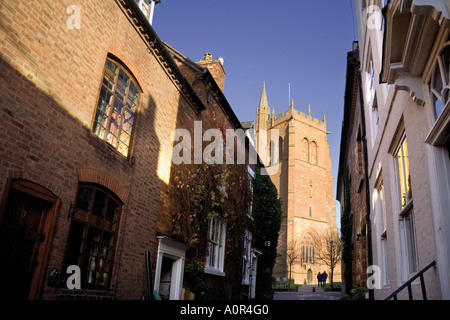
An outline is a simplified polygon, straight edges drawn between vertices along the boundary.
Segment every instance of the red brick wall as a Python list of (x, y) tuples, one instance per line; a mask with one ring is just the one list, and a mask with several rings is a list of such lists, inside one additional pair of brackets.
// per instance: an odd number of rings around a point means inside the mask
[[(45, 186), (62, 200), (51, 253), (47, 269), (56, 267), (61, 271), (70, 219), (67, 218), (70, 204), (74, 202), (79, 180), (100, 183), (114, 191), (124, 203), (116, 252), (113, 278), (111, 287), (116, 291), (116, 298), (139, 299), (147, 284), (145, 269), (145, 250), (151, 250), (155, 264), (156, 240), (156, 220), (160, 201), (164, 199), (164, 191), (160, 197), (161, 187), (166, 183), (161, 180), (162, 169), (159, 157), (162, 150), (171, 146), (171, 139), (179, 106), (186, 110), (190, 108), (166, 70), (148, 48), (118, 4), (114, 1), (87, 0), (83, 1), (47, 1), (33, 2), (25, 1), (5, 2), (1, 8), (0, 47), (1, 73), (0, 78), (1, 130), (0, 157), (0, 192), (3, 194), (7, 178), (23, 178)], [(90, 132), (104, 66), (108, 53), (122, 60), (138, 81), (143, 91), (135, 124), (135, 135), (129, 160), (122, 156)], [(69, 30), (66, 26), (68, 15), (65, 9), (74, 4), (81, 8), (81, 29)], [(44, 286), (43, 298), (55, 298), (55, 290)]]
[[(154, 272), (157, 246), (156, 235), (157, 231), (171, 235), (170, 183), (172, 136), (176, 128), (184, 128), (193, 132), (193, 120), (203, 120), (203, 131), (224, 122), (228, 128), (232, 126), (214, 96), (208, 110), (198, 115), (181, 90), (169, 65), (150, 46), (119, 4), (114, 0), (52, 1), (7, 1), (0, 8), (0, 112), (0, 193), (4, 194), (7, 178), (27, 179), (44, 186), (62, 199), (46, 275), (53, 266), (62, 271), (65, 250), (70, 222), (68, 215), (70, 205), (75, 202), (78, 182), (91, 182), (100, 184), (114, 192), (123, 202), (116, 248), (111, 289), (117, 299), (140, 299), (147, 286), (145, 251), (151, 250)], [(129, 157), (124, 157), (90, 132), (105, 62), (109, 53), (123, 62), (142, 88), (139, 110), (134, 125), (134, 136)], [(81, 29), (67, 29), (66, 22), (70, 15), (65, 12), (70, 5), (77, 5), (81, 10)], [(57, 290), (44, 284), (41, 298), (52, 299), (57, 297)], [(199, 94), (206, 105), (206, 86), (200, 86)]]

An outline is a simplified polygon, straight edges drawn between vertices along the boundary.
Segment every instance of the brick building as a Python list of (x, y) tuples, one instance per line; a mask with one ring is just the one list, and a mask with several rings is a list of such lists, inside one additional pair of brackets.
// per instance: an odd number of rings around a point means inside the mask
[[(241, 128), (240, 124), (222, 93), (224, 79), (217, 78), (218, 85), (211, 74), (217, 77), (214, 67), (211, 73), (199, 65), (198, 70), (205, 71), (196, 83), (183, 68), (172, 49), (160, 40), (149, 23), (149, 1), (113, 0), (4, 2), (0, 9), (0, 113), (0, 157), (0, 251), (2, 263), (0, 269), (1, 295), (11, 298), (48, 299), (64, 298), (91, 299), (140, 299), (145, 292), (148, 298), (149, 279), (160, 293), (163, 282), (168, 281), (171, 289), (164, 293), (171, 299), (182, 299), (186, 244), (172, 239), (173, 137), (176, 128), (184, 128), (193, 133), (194, 121), (203, 121), (203, 132), (215, 118), (227, 128)], [(66, 270), (69, 265), (78, 265), (81, 270), (81, 289), (66, 290)], [(224, 256), (215, 282), (226, 281), (229, 262)], [(242, 234), (238, 241), (249, 248), (251, 242)], [(146, 265), (146, 252), (150, 252), (150, 264)], [(210, 298), (217, 297), (216, 292), (211, 292)], [(51, 277), (57, 270), (59, 277)], [(219, 267), (211, 263), (211, 269)], [(222, 237), (223, 242), (232, 240)], [(148, 266), (152, 271), (149, 277)]]
[[(292, 256), (292, 277), (297, 284), (312, 283), (317, 283), (316, 273), (326, 271), (329, 275), (330, 269), (318, 258), (326, 251), (325, 246), (329, 246), (331, 234), (337, 235), (336, 216), (336, 206), (333, 196), (333, 183), (325, 118), (321, 121), (312, 117), (310, 106), (307, 114), (296, 110), (292, 100), (287, 111), (275, 117), (275, 110), (270, 110), (268, 103), (266, 89), (264, 85), (256, 118), (257, 150), (266, 165), (271, 164), (268, 168), (272, 181), (277, 188), (282, 203), (283, 217), (278, 247), (278, 257), (274, 271), (274, 277), (279, 278), (288, 277), (290, 268), (288, 254)], [(333, 281), (340, 281), (340, 266), (334, 270), (335, 276)]]
[(367, 191), (367, 161), (364, 153), (367, 149), (366, 130), (362, 107), (362, 91), (358, 47), (355, 41), (353, 50), (347, 54), (347, 69), (343, 123), (341, 135), (341, 144), (336, 197), (341, 206), (341, 236), (343, 241), (342, 266), (343, 289), (345, 293), (350, 294), (352, 288), (366, 287), (367, 277), (367, 267), (371, 264), (369, 260), (370, 220), (370, 209)]

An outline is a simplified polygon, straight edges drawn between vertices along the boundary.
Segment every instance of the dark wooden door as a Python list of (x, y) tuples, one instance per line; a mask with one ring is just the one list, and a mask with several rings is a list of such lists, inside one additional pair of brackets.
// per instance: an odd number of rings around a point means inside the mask
[(45, 239), (44, 228), (45, 220), (49, 211), (53, 204), (44, 200), (11, 188), (2, 221), (0, 221), (0, 299), (27, 299), (29, 294), (35, 270), (38, 265), (38, 256), (41, 245)]

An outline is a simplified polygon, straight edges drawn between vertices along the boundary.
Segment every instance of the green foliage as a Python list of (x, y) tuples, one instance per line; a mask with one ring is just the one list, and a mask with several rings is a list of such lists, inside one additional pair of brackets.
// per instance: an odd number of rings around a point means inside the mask
[(282, 217), (281, 201), (278, 197), (277, 189), (273, 184), (269, 176), (263, 175), (257, 169), (253, 187), (254, 197), (253, 215), (255, 224), (255, 243), (256, 247), (261, 249), (264, 253), (258, 259), (257, 282), (257, 299), (271, 298), (273, 294), (272, 287), (272, 280), (273, 268), (276, 260), (278, 240)]
[(190, 287), (191, 291), (195, 294), (196, 298), (200, 298), (204, 296), (206, 292), (207, 286), (206, 279), (204, 271), (204, 262), (200, 261), (201, 260), (195, 258), (188, 262), (185, 266), (184, 274), (185, 280)]
[(338, 299), (341, 300), (365, 300), (366, 290), (365, 288), (356, 288), (351, 290), (350, 294), (344, 294)]

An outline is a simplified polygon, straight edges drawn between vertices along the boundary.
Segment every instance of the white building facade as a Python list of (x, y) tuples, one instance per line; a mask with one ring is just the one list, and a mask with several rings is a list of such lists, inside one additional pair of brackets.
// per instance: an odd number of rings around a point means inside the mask
[[(435, 266), (430, 268), (423, 274), (428, 299), (450, 299), (450, 160), (450, 70), (450, 0), (354, 0), (359, 45), (364, 109), (367, 130), (368, 172), (371, 197), (371, 223), (373, 264), (380, 267), (380, 287), (374, 290), (375, 299), (384, 299), (431, 263), (436, 262)], [(422, 299), (421, 284), (418, 280), (411, 284), (413, 299)], [(408, 299), (408, 292), (407, 288), (398, 294), (398, 299)]]

